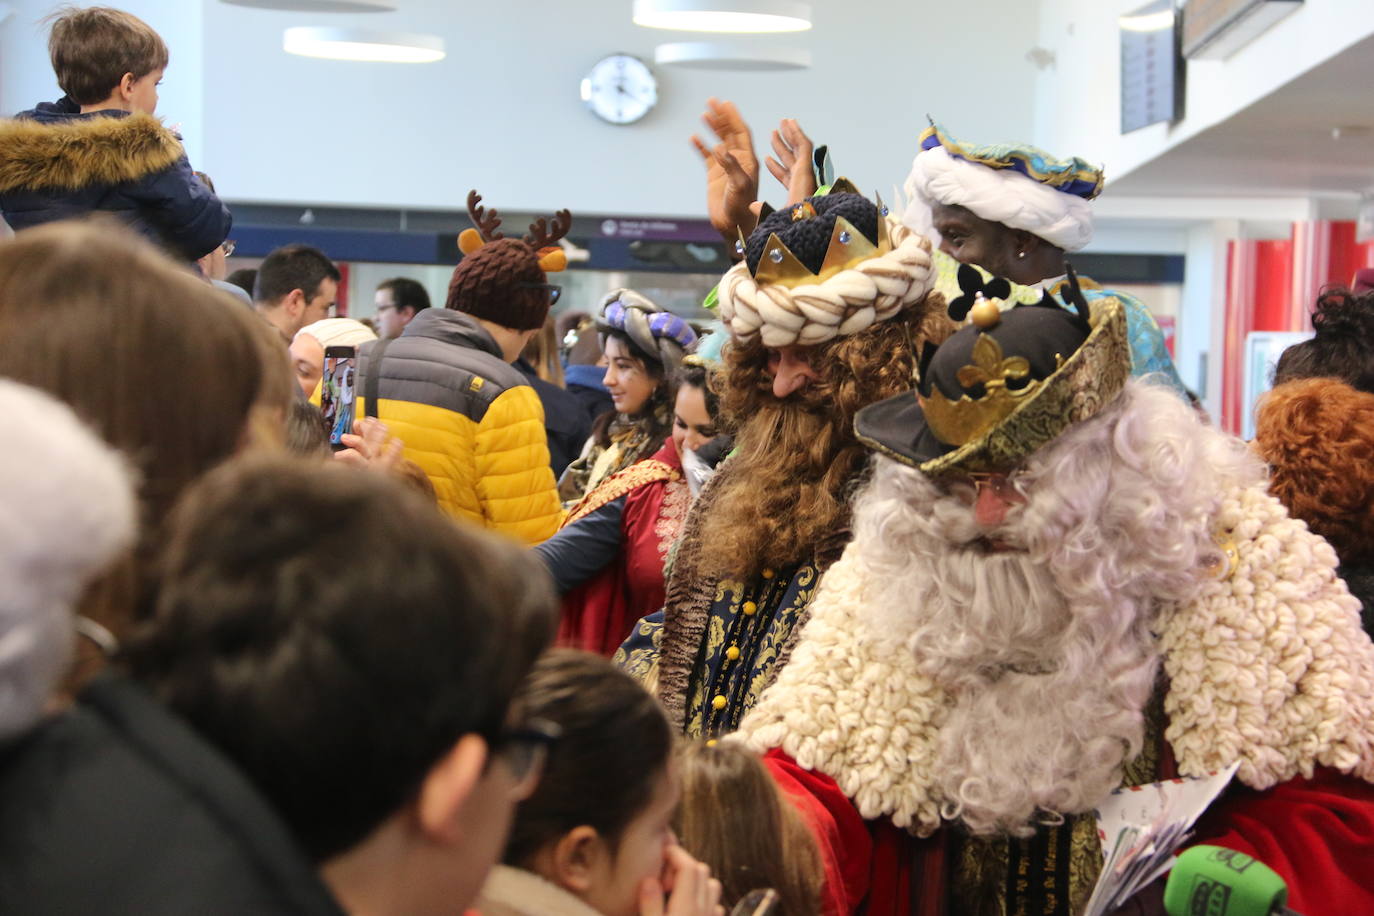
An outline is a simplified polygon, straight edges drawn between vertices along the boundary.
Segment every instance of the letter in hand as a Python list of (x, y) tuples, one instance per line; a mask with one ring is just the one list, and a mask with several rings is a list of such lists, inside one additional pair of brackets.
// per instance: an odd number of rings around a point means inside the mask
[(708, 213), (711, 223), (727, 242), (734, 242), (741, 233), (747, 237), (758, 222), (756, 203), (759, 187), (759, 163), (754, 151), (751, 130), (733, 103), (713, 98), (707, 100), (707, 110), (701, 118), (718, 142), (710, 146), (697, 135), (691, 136), (691, 142), (703, 159), (707, 170)]
[(724, 908), (720, 905), (721, 883), (710, 876), (709, 867), (697, 861), (680, 846), (673, 845), (668, 849), (663, 878), (647, 878), (641, 885), (639, 899), (639, 916), (724, 916)]

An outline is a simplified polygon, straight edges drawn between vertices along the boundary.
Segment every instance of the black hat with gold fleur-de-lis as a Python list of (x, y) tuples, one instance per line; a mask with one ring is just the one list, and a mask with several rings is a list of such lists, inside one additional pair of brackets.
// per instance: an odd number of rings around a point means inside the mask
[(999, 303), (1006, 281), (983, 282), (977, 271), (960, 272), (963, 294), (950, 303), (951, 318), (970, 322), (937, 348), (929, 348), (923, 360), (917, 389), (862, 409), (854, 421), (858, 439), (871, 448), (934, 477), (955, 472), (1009, 471), (1072, 426), (1097, 414), (1121, 392), (1132, 368), (1123, 306), (1113, 297), (1100, 298), (1089, 307), (1070, 268), (1063, 304), (1046, 294), (1039, 303), (1002, 310)]

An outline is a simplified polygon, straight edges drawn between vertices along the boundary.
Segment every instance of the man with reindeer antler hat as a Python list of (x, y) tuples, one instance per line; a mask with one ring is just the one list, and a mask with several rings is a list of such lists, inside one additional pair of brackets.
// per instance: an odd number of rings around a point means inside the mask
[(540, 217), (522, 239), (505, 238), (496, 211), (480, 206), (481, 197), (473, 190), (468, 197), (468, 209), (476, 228), (465, 230), (458, 241), (464, 257), (453, 273), (444, 309), (424, 309), (397, 338), (368, 344), (360, 352), (360, 412), (381, 418), (405, 444), (405, 456), (420, 466), (433, 483), (439, 503), (450, 514), (536, 544), (556, 532), (562, 512), (549, 460), (542, 405), (535, 391), (513, 364), (528, 341), (541, 329), (560, 288), (547, 282), (546, 271), (563, 270), (567, 259), (556, 243), (572, 225), (568, 210), (559, 211), (551, 222)]

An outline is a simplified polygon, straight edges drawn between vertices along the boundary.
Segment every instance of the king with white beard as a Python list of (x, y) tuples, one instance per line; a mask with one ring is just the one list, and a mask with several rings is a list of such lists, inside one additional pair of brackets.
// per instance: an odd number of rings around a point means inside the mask
[(1199, 776), (1239, 761), (1238, 783), (1193, 838), (1250, 852), (1284, 875), (1300, 913), (1354, 912), (1352, 900), (1374, 900), (1374, 876), (1355, 862), (1361, 854), (1307, 824), (1336, 810), (1374, 826), (1374, 648), (1360, 626), (1358, 605), (1335, 574), (1335, 552), (1265, 492), (1264, 469), (1242, 443), (1209, 427), (1169, 389), (1132, 378), (1122, 308), (1110, 298), (1064, 310), (1052, 301), (1002, 312), (974, 289), (950, 307), (957, 321), (972, 307), (973, 321), (925, 361), (920, 390), (865, 409), (856, 424), (860, 439), (879, 453), (854, 509), (852, 541), (822, 583), (789, 665), (741, 724), (737, 739), (764, 753), (785, 786), (810, 790), (827, 814), (808, 806), (852, 906), (870, 914), (916, 912), (1070, 914), (1081, 911), (1102, 863), (1092, 810), (1116, 788), (1182, 775)]

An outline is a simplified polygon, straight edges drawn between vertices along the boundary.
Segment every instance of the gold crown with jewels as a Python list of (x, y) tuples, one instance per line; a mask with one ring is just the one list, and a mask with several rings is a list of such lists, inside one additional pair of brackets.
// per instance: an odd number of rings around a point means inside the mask
[[(852, 268), (864, 261), (889, 253), (893, 248), (888, 222), (889, 210), (875, 194), (877, 212), (877, 243), (872, 242), (843, 217), (836, 217), (827, 249), (819, 271), (813, 273), (795, 256), (775, 232), (770, 234), (752, 277), (758, 285), (775, 285), (787, 288), (821, 284), (841, 272)], [(791, 220), (795, 222), (818, 218), (817, 209), (807, 200), (790, 206)], [(827, 189), (826, 194), (841, 193), (861, 194), (847, 178), (839, 178)], [(742, 231), (735, 250), (742, 255), (747, 247)]]

